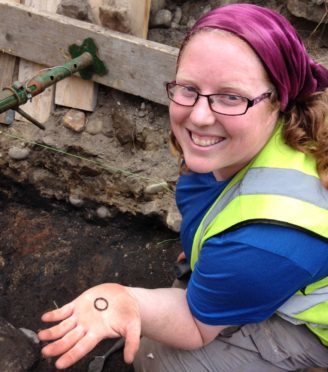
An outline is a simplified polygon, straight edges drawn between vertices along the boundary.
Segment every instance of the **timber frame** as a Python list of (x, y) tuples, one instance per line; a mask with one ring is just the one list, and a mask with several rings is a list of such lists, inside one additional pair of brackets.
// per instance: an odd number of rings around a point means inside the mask
[(154, 42), (106, 29), (100, 26), (73, 19), (60, 15), (41, 12), (19, 4), (9, 3), (4, 0), (0, 0), (0, 52), (8, 54), (51, 67), (61, 65), (69, 60), (68, 47), (73, 44), (81, 44), (85, 38), (92, 38), (98, 47), (99, 58), (105, 63), (109, 71), (107, 75), (102, 77), (94, 75), (93, 80), (99, 83), (164, 105), (168, 104), (163, 83), (174, 79), (178, 49)]

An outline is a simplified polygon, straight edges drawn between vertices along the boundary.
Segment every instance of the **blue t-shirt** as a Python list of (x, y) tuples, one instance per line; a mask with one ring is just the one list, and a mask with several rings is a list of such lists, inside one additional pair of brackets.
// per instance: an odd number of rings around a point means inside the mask
[[(194, 317), (206, 324), (215, 325), (239, 325), (259, 322), (269, 317), (290, 297), (298, 290), (328, 275), (328, 243), (324, 240), (291, 227), (260, 223), (254, 223), (210, 238), (204, 243), (187, 288), (187, 298), (190, 309)], [(190, 173), (180, 176), (177, 188), (176, 197), (178, 207), (182, 215), (181, 240), (188, 261), (190, 261), (191, 251), (194, 235), (204, 215), (230, 180), (221, 182), (215, 179), (212, 173), (204, 174)]]

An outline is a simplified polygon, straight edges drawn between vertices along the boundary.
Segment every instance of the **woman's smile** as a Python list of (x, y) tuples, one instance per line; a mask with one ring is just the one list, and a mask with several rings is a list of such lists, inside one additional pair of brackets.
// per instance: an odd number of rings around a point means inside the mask
[(198, 146), (203, 147), (210, 147), (219, 143), (225, 140), (225, 138), (223, 137), (214, 136), (200, 135), (193, 132), (188, 132), (190, 133), (190, 137), (193, 143)]

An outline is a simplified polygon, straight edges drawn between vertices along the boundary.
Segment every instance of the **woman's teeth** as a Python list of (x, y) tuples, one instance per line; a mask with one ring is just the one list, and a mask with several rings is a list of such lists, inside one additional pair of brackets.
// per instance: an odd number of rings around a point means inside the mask
[(192, 133), (191, 136), (192, 140), (196, 145), (200, 146), (205, 147), (217, 144), (218, 143), (224, 139), (221, 137), (200, 137)]

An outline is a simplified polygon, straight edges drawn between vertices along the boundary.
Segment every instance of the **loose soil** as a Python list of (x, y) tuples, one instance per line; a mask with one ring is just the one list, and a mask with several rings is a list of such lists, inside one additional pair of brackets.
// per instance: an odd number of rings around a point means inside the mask
[[(36, 331), (42, 327), (40, 315), (45, 311), (67, 303), (89, 287), (105, 282), (117, 282), (129, 286), (140, 286), (151, 288), (170, 286), (174, 277), (173, 264), (180, 250), (177, 234), (169, 230), (158, 221), (140, 216), (118, 214), (106, 224), (100, 221), (87, 221), (78, 209), (73, 209), (64, 204), (38, 197), (34, 191), (8, 182), (2, 179), (0, 183), (0, 224), (1, 228), (0, 245), (0, 264), (1, 268), (0, 281), (0, 315), (18, 328), (22, 327)], [(102, 355), (115, 341), (109, 340), (103, 342), (90, 354), (68, 371), (87, 371), (87, 367), (93, 355)], [(122, 352), (112, 355), (103, 371), (133, 371), (133, 367), (125, 365), (122, 361)], [(41, 360), (31, 371), (36, 372), (48, 372), (55, 371), (54, 360)]]

